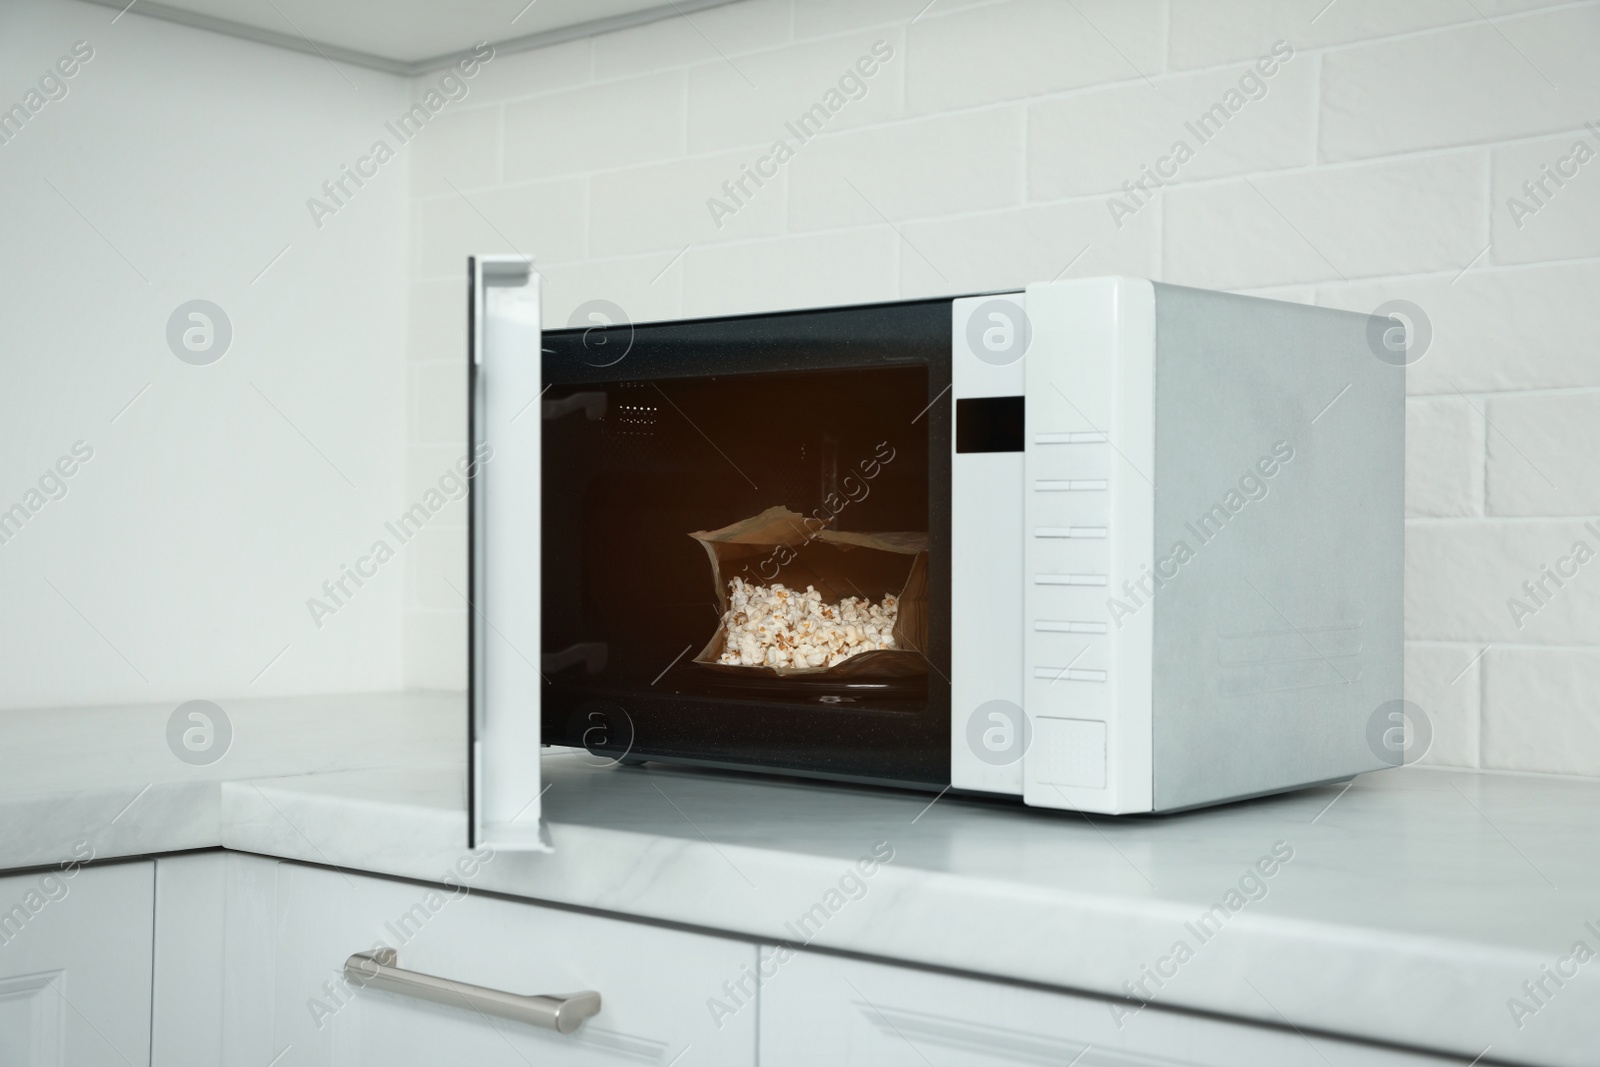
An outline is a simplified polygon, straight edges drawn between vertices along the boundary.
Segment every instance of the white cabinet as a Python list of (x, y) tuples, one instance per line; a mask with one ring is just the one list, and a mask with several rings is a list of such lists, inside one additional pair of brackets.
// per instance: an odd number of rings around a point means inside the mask
[[(153, 970), (151, 1060), (154, 1067), (266, 1067), (284, 1047), (273, 1044), (272, 1011), (277, 860), (220, 851), (164, 857), (156, 860), (155, 952)], [(287, 1055), (273, 1067), (285, 1067), (298, 1061)]]
[[(755, 1065), (756, 1005), (730, 1017), (715, 1019), (706, 1004), (728, 982), (738, 982), (756, 962), (755, 945), (675, 930), (428, 885), (227, 854), (161, 860), (164, 905), (157, 918), (156, 1067), (197, 1067), (219, 1063), (253, 1067), (386, 1067), (414, 1063), (469, 1063), (477, 1067), (525, 1067), (529, 1064), (598, 1065)], [(381, 944), (396, 949), (401, 968), (518, 994), (601, 993), (601, 1011), (571, 1035), (347, 982), (343, 969), (348, 956)], [(528, 862), (506, 855), (490, 862)]]
[[(1127, 1003), (810, 952), (789, 953), (740, 941), (430, 885), (223, 852), (163, 858), (156, 863), (154, 991), (147, 986), (149, 943), (119, 961), (130, 1004), (153, 1004), (152, 1067), (386, 1067), (415, 1063), (470, 1063), (477, 1067), (526, 1067), (531, 1064), (768, 1067), (1013, 1067), (1432, 1067), (1456, 1061), (1153, 1006), (1131, 1013)], [(601, 1011), (569, 1035), (456, 1006), (353, 985), (343, 974), (346, 959), (380, 944), (397, 950), (399, 967), (459, 982), (522, 994), (600, 993)], [(148, 864), (86, 873), (145, 872), (138, 886), (95, 899), (79, 956), (102, 948), (149, 918), (151, 880)], [(0, 1064), (123, 1063), (115, 1054), (29, 1059), (4, 1043), (12, 1034), (49, 1035), (28, 1013), (53, 1010), (48, 999), (9, 1001), (0, 986)], [(143, 1045), (133, 1048), (142, 1019), (122, 1019), (130, 1063), (142, 1063)], [(507, 854), (491, 862), (538, 862), (540, 858)], [(11, 967), (10, 947), (0, 947), (0, 966)]]
[(126, 1067), (149, 1064), (153, 883), (153, 863), (135, 862), (91, 868), (68, 865), (0, 878), (0, 1065), (7, 1067)]
[(775, 966), (772, 947), (762, 947), (765, 981), (761, 988), (760, 1064), (764, 1067), (799, 1067), (825, 1063), (833, 1067), (992, 1067), (1051, 1064), (1060, 1067), (1431, 1067), (1459, 1061), (1402, 1053), (1346, 1041), (1148, 1007), (1119, 1021), (1109, 1001), (802, 952)]

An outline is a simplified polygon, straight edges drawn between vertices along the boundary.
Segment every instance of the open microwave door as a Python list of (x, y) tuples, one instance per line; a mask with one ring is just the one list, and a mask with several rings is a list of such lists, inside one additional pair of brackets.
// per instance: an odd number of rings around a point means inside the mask
[(469, 437), (474, 465), (469, 484), (469, 563), (471, 598), (468, 637), (469, 673), (469, 848), (546, 851), (551, 848), (541, 820), (540, 745), (541, 554), (540, 549), (541, 351), (540, 278), (523, 256), (476, 256), (469, 260)]

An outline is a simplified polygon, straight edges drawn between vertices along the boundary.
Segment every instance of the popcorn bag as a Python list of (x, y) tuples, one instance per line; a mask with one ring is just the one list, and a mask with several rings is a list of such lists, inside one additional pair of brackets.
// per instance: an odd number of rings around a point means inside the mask
[[(780, 677), (825, 675), (829, 678), (893, 678), (925, 674), (927, 625), (927, 533), (917, 532), (857, 533), (819, 529), (815, 521), (781, 506), (717, 530), (690, 533), (707, 550), (722, 617), (715, 633), (693, 662), (714, 670), (737, 674), (761, 673)], [(753, 650), (764, 659), (761, 663), (733, 662)]]

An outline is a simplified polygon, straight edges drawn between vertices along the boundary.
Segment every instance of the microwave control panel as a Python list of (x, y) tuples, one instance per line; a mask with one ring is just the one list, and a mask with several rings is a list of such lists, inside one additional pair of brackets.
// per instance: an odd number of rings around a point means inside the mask
[(1021, 795), (1033, 806), (1105, 812), (1150, 811), (1148, 612), (1128, 611), (1124, 584), (1135, 585), (1148, 558), (1151, 503), (1149, 362), (1153, 331), (1149, 283), (1105, 279), (1034, 286), (1024, 293), (958, 299), (952, 305), (954, 455), (952, 459), (952, 783), (957, 787)]

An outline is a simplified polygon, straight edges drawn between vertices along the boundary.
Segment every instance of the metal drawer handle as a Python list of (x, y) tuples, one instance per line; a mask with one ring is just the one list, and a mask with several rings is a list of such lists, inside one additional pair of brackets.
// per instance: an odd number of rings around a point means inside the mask
[(465, 1005), (485, 1014), (498, 1016), (570, 1034), (577, 1030), (584, 1020), (598, 1013), (601, 1007), (601, 994), (589, 991), (558, 995), (519, 995), (403, 969), (397, 966), (397, 952), (389, 947), (351, 955), (343, 968), (346, 978), (356, 985), (388, 991), (451, 1006)]

